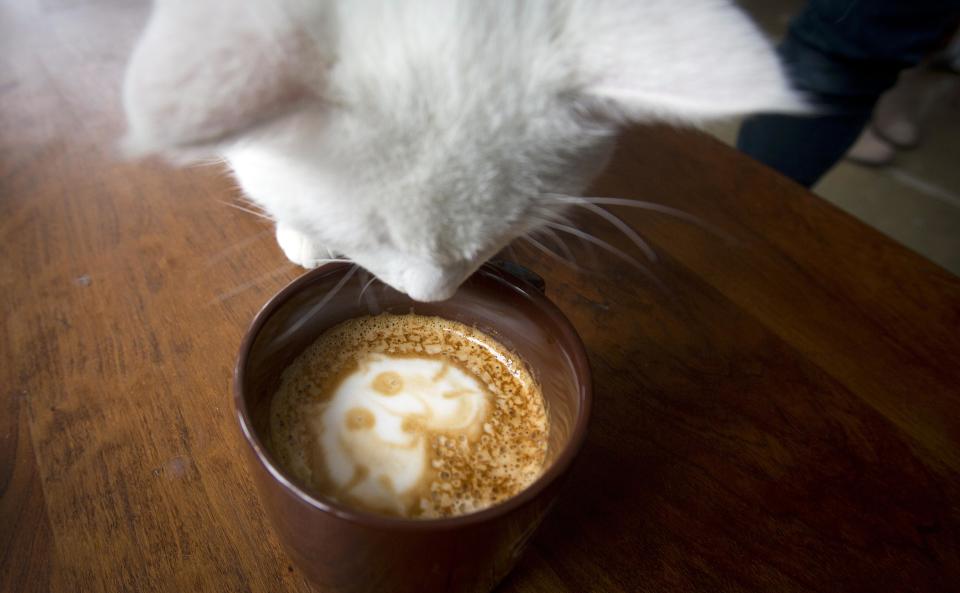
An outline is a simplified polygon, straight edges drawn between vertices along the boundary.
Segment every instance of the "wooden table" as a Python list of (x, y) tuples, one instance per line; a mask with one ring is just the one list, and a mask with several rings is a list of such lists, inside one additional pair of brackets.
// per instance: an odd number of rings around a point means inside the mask
[[(625, 263), (596, 254), (593, 275), (581, 275), (548, 258), (521, 252), (521, 260), (547, 278), (548, 292), (583, 334), (595, 373), (595, 418), (571, 487), (502, 592), (958, 591), (960, 583), (960, 280), (705, 135), (653, 127), (630, 131), (595, 193), (655, 200), (703, 218), (736, 238), (734, 245), (676, 219), (622, 208), (620, 214), (652, 241), (661, 259), (654, 269), (668, 291), (656, 289)], [(121, 130), (117, 93), (120, 70), (144, 13), (143, 6), (120, 1), (3, 0), (0, 31), (0, 300), (2, 304), (0, 458), (0, 591), (306, 591), (310, 588), (276, 545), (244, 466), (230, 398), (230, 377), (238, 342), (253, 314), (275, 291), (302, 272), (285, 262), (266, 222), (228, 207), (234, 184), (217, 168), (170, 169), (156, 163), (124, 163), (113, 158), (113, 141)], [(625, 248), (622, 238), (595, 220), (585, 227)]]

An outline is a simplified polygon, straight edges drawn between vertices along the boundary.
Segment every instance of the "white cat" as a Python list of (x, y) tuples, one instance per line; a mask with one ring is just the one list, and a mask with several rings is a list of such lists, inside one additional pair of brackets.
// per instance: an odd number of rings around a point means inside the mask
[(618, 127), (631, 119), (689, 122), (753, 111), (802, 109), (767, 41), (736, 7), (722, 0), (159, 0), (128, 67), (123, 97), (129, 125), (125, 146), (132, 154), (156, 154), (189, 159), (220, 155), (228, 161), (245, 193), (277, 221), (277, 239), (289, 259), (308, 268), (332, 253), (343, 254), (410, 297), (427, 301), (447, 298), (480, 264), (518, 236), (542, 224), (568, 205), (555, 195), (577, 195), (605, 164)]

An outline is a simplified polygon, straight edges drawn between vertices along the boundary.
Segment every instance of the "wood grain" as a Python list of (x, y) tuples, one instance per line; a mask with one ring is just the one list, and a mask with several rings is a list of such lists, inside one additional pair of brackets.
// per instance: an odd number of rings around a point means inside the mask
[[(627, 133), (596, 194), (646, 199), (678, 208), (719, 227), (735, 239), (732, 243), (671, 217), (632, 208), (616, 210), (652, 242), (661, 258), (654, 271), (668, 289), (662, 292), (620, 260), (577, 248), (578, 258), (595, 273), (580, 274), (533, 250), (518, 249), (521, 261), (546, 277), (549, 293), (579, 329), (591, 353), (597, 396), (592, 430), (568, 493), (502, 591), (611, 592), (645, 591), (956, 591), (960, 568), (960, 280), (703, 134), (648, 127)], [(241, 460), (228, 386), (239, 337), (256, 311), (276, 290), (301, 272), (284, 261), (265, 222), (228, 207), (234, 186), (219, 168), (170, 169), (159, 163), (122, 163), (112, 149), (122, 127), (117, 94), (122, 66), (146, 12), (142, 2), (47, 2), (3, 0), (0, 36), (0, 302), (2, 306), (0, 456), (0, 591), (310, 591), (276, 544)], [(583, 227), (628, 249), (615, 231), (584, 215)]]

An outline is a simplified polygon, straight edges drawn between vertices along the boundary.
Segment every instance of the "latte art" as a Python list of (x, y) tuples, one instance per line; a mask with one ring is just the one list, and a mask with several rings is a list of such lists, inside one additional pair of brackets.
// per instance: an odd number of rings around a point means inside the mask
[(318, 434), (329, 479), (347, 495), (374, 507), (391, 508), (401, 515), (404, 511), (397, 495), (415, 487), (424, 477), (429, 435), (439, 432), (464, 434), (469, 438), (478, 438), (488, 413), (489, 394), (476, 380), (448, 362), (429, 359), (372, 354), (358, 362), (358, 368), (342, 380), (329, 401), (313, 419), (313, 430)]
[(514, 496), (540, 475), (546, 454), (547, 421), (543, 398), (538, 385), (520, 359), (490, 337), (463, 324), (438, 318), (413, 315), (381, 315), (350, 320), (328, 330), (285, 371), (279, 389), (272, 402), (269, 446), (284, 468), (307, 487), (327, 497), (373, 512), (411, 517), (441, 517), (473, 512)]

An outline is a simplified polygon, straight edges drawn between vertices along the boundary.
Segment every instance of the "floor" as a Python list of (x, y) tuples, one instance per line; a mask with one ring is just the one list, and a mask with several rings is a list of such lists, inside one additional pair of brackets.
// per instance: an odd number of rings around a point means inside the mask
[[(917, 148), (899, 153), (893, 165), (883, 168), (870, 168), (844, 161), (839, 164), (813, 189), (815, 193), (956, 274), (960, 275), (960, 133), (960, 91), (954, 91), (952, 100), (941, 100), (933, 105), (924, 122), (922, 140)], [(741, 4), (773, 38), (779, 38), (784, 32), (791, 16), (804, 3), (797, 0), (740, 0)], [(717, 136), (732, 145), (736, 136), (739, 122), (727, 122), (707, 128)], [(946, 85), (960, 85), (960, 81), (945, 80)]]

